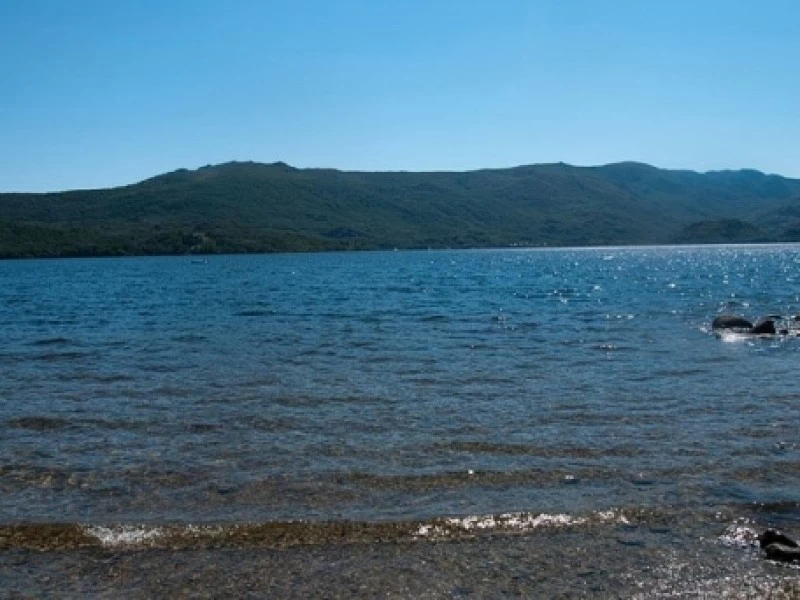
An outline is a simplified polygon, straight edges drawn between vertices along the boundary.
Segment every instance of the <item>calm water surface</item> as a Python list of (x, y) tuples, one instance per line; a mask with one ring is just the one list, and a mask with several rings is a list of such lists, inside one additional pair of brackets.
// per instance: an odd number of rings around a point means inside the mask
[[(772, 577), (749, 545), (748, 531), (771, 523), (800, 533), (800, 393), (796, 390), (800, 337), (716, 337), (708, 328), (717, 312), (790, 316), (800, 313), (800, 246), (359, 253), (212, 257), (203, 265), (184, 257), (0, 262), (0, 457), (0, 543), (7, 559), (32, 565), (31, 549), (53, 547), (72, 573), (82, 551), (113, 552), (122, 560), (164, 562), (151, 553), (178, 546), (191, 553), (212, 547), (259, 557), (280, 548), (312, 548), (296, 560), (300, 571), (331, 562), (325, 550), (332, 542), (338, 557), (368, 548), (377, 566), (398, 560), (383, 556), (399, 543), (429, 568), (439, 555), (438, 582), (422, 589), (379, 587), (379, 567), (364, 595), (481, 595), (483, 589), (462, 572), (475, 544), (489, 544), (473, 558), (482, 565), (494, 551), (508, 578), (520, 561), (505, 554), (544, 535), (578, 549), (600, 544), (617, 582), (596, 581), (590, 595), (618, 594), (626, 576), (639, 591), (642, 571), (651, 572), (644, 589), (657, 590), (653, 568), (699, 555), (742, 562), (761, 583)], [(550, 577), (529, 582), (518, 573), (507, 593), (560, 593)], [(540, 573), (563, 569), (564, 557), (535, 555)], [(313, 596), (315, 589), (291, 588), (288, 578), (277, 589)], [(359, 572), (368, 572), (369, 559), (350, 557)], [(454, 544), (461, 549), (448, 559), (439, 556)], [(562, 593), (579, 595), (574, 582)], [(61, 534), (43, 529), (58, 522)], [(784, 568), (777, 576), (797, 578)]]

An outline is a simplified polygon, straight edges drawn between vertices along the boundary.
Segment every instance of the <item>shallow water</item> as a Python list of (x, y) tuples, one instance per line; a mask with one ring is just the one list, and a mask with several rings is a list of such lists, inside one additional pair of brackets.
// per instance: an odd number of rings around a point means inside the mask
[[(241, 585), (287, 591), (287, 595), (491, 595), (484, 557), (495, 556), (495, 583), (512, 595), (657, 595), (686, 579), (711, 594), (725, 587), (724, 572), (741, 589), (792, 589), (797, 572), (765, 562), (750, 545), (731, 542), (730, 528), (775, 525), (800, 534), (800, 397), (795, 388), (800, 339), (792, 337), (715, 336), (708, 326), (718, 312), (790, 316), (800, 313), (800, 246), (359, 253), (212, 257), (204, 265), (185, 257), (0, 262), (0, 323), (6, 335), (0, 357), (0, 567), (20, 591), (42, 578), (41, 594), (83, 572), (72, 592), (146, 594), (162, 585), (176, 594), (214, 591), (213, 565), (238, 565)], [(109, 561), (153, 573), (127, 581), (109, 573)], [(324, 585), (332, 561), (351, 574)], [(271, 580), (257, 573), (276, 561), (288, 566)], [(56, 559), (40, 561), (39, 550)]]

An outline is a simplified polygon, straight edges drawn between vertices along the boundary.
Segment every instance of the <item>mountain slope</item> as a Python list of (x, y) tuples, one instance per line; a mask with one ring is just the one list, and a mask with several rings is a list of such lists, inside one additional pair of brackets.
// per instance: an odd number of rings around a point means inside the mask
[[(791, 211), (800, 206), (800, 181), (748, 170), (701, 173), (663, 170), (637, 163), (621, 163), (597, 167), (576, 167), (560, 163), (462, 172), (348, 172), (329, 169), (297, 169), (282, 163), (267, 164), (234, 162), (192, 170), (183, 169), (120, 188), (41, 194), (0, 194), (0, 256), (58, 256), (214, 252), (243, 252), (385, 248), (474, 247), (520, 245), (590, 245), (667, 243), (677, 241), (780, 241), (800, 233)], [(791, 223), (780, 219), (788, 211)]]

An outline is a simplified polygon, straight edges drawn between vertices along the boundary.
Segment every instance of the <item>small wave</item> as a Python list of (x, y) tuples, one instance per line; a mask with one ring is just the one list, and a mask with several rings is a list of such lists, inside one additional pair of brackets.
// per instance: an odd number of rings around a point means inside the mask
[(567, 484), (574, 484), (579, 481), (596, 481), (618, 479), (622, 476), (617, 469), (602, 467), (590, 467), (576, 468), (572, 467), (560, 469), (539, 469), (535, 468), (506, 471), (478, 471), (471, 469), (460, 471), (450, 471), (426, 474), (380, 474), (361, 472), (352, 472), (338, 478), (367, 489), (377, 489), (427, 492), (437, 489), (452, 489), (479, 486), (554, 486)]
[(583, 515), (532, 513), (525, 512), (438, 518), (425, 521), (379, 522), (329, 521), (325, 522), (297, 521), (257, 523), (190, 524), (116, 524), (32, 523), (0, 525), (0, 549), (24, 549), (46, 551), (78, 549), (91, 547), (122, 550), (240, 548), (250, 547), (267, 548), (281, 548), (304, 545), (403, 542), (449, 539), (467, 539), (486, 534), (522, 534), (540, 530), (597, 526), (629, 523), (629, 519), (621, 511), (609, 510)]
[(654, 377), (661, 378), (686, 377), (698, 375), (704, 375), (710, 373), (712, 369), (696, 367), (695, 368), (675, 369), (666, 369), (654, 371), (650, 374)]
[(248, 310), (244, 310), (234, 313), (234, 316), (243, 317), (260, 317), (271, 316), (275, 314), (275, 312), (271, 310), (253, 309)]
[(17, 549), (35, 550), (40, 551), (76, 549), (98, 545), (98, 540), (85, 532), (83, 527), (77, 524), (45, 523), (31, 523), (33, 524), (0, 525), (0, 550)]
[(87, 535), (96, 539), (104, 546), (109, 547), (142, 546), (147, 545), (165, 536), (165, 530), (159, 527), (152, 527), (129, 525), (119, 525), (117, 526), (85, 526), (84, 531)]
[(257, 430), (271, 432), (282, 432), (294, 430), (298, 428), (298, 421), (294, 419), (286, 417), (272, 417), (270, 418), (256, 415), (242, 420), (242, 425)]
[(69, 420), (57, 417), (33, 416), (29, 416), (10, 420), (7, 423), (9, 427), (21, 429), (25, 429), (35, 431), (44, 431), (51, 430), (62, 429), (72, 426)]
[(397, 356), (392, 356), (380, 355), (378, 356), (371, 356), (361, 360), (367, 364), (384, 364), (395, 363), (399, 362)]
[[(146, 363), (139, 366), (139, 370), (150, 373), (177, 373), (186, 368), (185, 366), (176, 364), (152, 363)], [(163, 389), (158, 391), (164, 391)]]
[(197, 343), (209, 341), (206, 336), (198, 334), (184, 334), (182, 335), (174, 336), (171, 340), (182, 343)]
[(451, 319), (448, 316), (439, 314), (432, 315), (427, 315), (420, 318), (420, 322), (447, 322)]
[(72, 370), (65, 373), (60, 373), (55, 377), (60, 381), (65, 381), (70, 382), (74, 381), (102, 383), (106, 384), (122, 382), (133, 381), (134, 379), (132, 376), (124, 374), (113, 374), (105, 375), (92, 373), (88, 373), (84, 371), (76, 370)]
[(187, 432), (194, 433), (206, 433), (219, 430), (223, 427), (218, 424), (199, 422), (194, 422), (190, 423), (185, 423), (184, 428)]
[(596, 512), (588, 516), (575, 516), (567, 514), (527, 513), (507, 513), (496, 515), (479, 515), (456, 518), (446, 518), (431, 523), (421, 524), (415, 534), (415, 538), (445, 538), (464, 533), (479, 532), (525, 532), (543, 528), (564, 528), (594, 524), (612, 523), (619, 524), (630, 524), (626, 516), (614, 510)]
[(93, 355), (92, 354), (74, 351), (68, 351), (64, 352), (47, 352), (31, 356), (30, 359), (48, 362), (73, 361), (88, 358)]
[(594, 347), (594, 349), (605, 352), (615, 352), (635, 350), (636, 348), (629, 346), (622, 345), (610, 343), (602, 343)]
[(5, 493), (29, 493), (32, 487), (61, 492), (80, 489), (87, 493), (104, 493), (113, 488), (121, 489), (130, 494), (131, 488), (138, 488), (137, 497), (145, 498), (147, 494), (154, 491), (163, 492), (167, 489), (187, 488), (195, 485), (206, 473), (199, 469), (178, 471), (169, 469), (155, 470), (147, 467), (131, 468), (121, 471), (77, 469), (66, 467), (44, 467), (36, 464), (22, 463), (2, 463), (0, 467), (0, 488)]
[(132, 420), (119, 419), (115, 420), (100, 418), (83, 418), (75, 420), (75, 424), (80, 427), (93, 428), (100, 428), (114, 430), (146, 431), (160, 424), (154, 421)]
[(320, 397), (308, 395), (283, 395), (272, 398), (271, 402), (277, 405), (288, 407), (316, 407), (336, 404), (347, 405), (383, 404), (385, 400), (379, 397), (373, 396), (346, 395), (329, 397)]
[(500, 385), (513, 383), (518, 380), (512, 377), (508, 377), (487, 375), (478, 375), (474, 376), (465, 377), (462, 382), (462, 385), (466, 386), (473, 385)]
[(31, 345), (38, 346), (52, 346), (67, 345), (71, 343), (70, 339), (63, 337), (56, 337), (54, 338), (47, 338), (38, 340), (31, 342)]
[(549, 458), (576, 458), (585, 459), (609, 457), (632, 457), (647, 454), (647, 450), (630, 446), (604, 448), (584, 447), (550, 447), (526, 444), (498, 443), (479, 441), (453, 441), (434, 444), (432, 448), (457, 452), (481, 453), (502, 455), (521, 456), (528, 455)]

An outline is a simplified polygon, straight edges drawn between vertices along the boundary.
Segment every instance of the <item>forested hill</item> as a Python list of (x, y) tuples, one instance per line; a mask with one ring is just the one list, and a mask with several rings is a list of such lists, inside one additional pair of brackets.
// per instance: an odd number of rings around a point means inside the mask
[(267, 164), (234, 162), (192, 170), (182, 169), (124, 187), (42, 194), (0, 193), (0, 257), (122, 255), (400, 248), (438, 248), (800, 241), (800, 181), (750, 170), (708, 172), (664, 170), (640, 163), (620, 163), (597, 167), (577, 167), (560, 163), (460, 172), (350, 172), (327, 169), (297, 169), (282, 163)]

